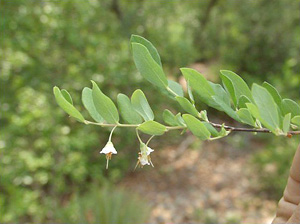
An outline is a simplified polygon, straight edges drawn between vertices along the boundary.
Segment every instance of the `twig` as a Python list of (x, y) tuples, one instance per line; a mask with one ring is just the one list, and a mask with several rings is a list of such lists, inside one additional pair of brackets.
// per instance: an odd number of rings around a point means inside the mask
[[(220, 128), (224, 127), (223, 128), (229, 131), (236, 132), (247, 132), (268, 133), (272, 133), (269, 129), (263, 128), (255, 129), (257, 128), (249, 128), (235, 127), (218, 124), (217, 124), (210, 122), (210, 123), (213, 127)], [(140, 125), (138, 124), (112, 124), (98, 123), (85, 120), (85, 124), (89, 124), (96, 125), (103, 127), (121, 127), (136, 128)], [(177, 130), (184, 129), (187, 127), (179, 126), (166, 126), (167, 131), (172, 130)], [(287, 131), (287, 136), (290, 137), (294, 135), (300, 135), (300, 131), (289, 131), (288, 133)]]

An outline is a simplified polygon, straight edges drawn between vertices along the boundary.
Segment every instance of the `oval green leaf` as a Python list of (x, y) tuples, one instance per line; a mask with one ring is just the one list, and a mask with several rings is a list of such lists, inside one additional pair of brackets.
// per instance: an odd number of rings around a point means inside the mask
[(188, 114), (185, 114), (182, 116), (188, 128), (194, 135), (202, 140), (205, 140), (210, 138), (211, 134), (203, 123), (199, 120), (193, 116)]
[(151, 135), (163, 135), (167, 130), (165, 126), (155, 121), (147, 121), (137, 127), (137, 129), (145, 133)]
[(177, 101), (184, 110), (189, 113), (196, 117), (198, 117), (199, 112), (197, 110), (194, 106), (189, 100), (184, 97), (181, 97), (177, 96), (176, 99)]
[(158, 64), (156, 62), (152, 57), (148, 50), (144, 45), (137, 43), (132, 43), (132, 48), (134, 61), (137, 68), (141, 75), (150, 82), (155, 85), (162, 88), (166, 88), (168, 86), (168, 82), (166, 77), (161, 66)]
[(255, 126), (255, 121), (252, 116), (249, 110), (245, 108), (242, 108), (238, 110), (237, 113), (239, 117), (242, 122), (251, 126)]
[(282, 129), (285, 134), (287, 134), (287, 133), (289, 130), (291, 122), (291, 113), (289, 113), (285, 115), (283, 121), (283, 129)]
[(281, 104), (282, 99), (279, 93), (276, 88), (267, 82), (264, 82), (262, 85), (263, 87), (267, 89), (272, 96), (274, 100), (277, 104), (279, 107)]
[(68, 92), (67, 90), (63, 89), (62, 88), (61, 93), (66, 100), (71, 104), (73, 105), (73, 101), (71, 96)]
[(176, 126), (179, 125), (176, 119), (174, 114), (170, 111), (167, 109), (165, 109), (163, 113), (163, 119), (165, 123), (172, 126)]
[(256, 84), (253, 84), (252, 89), (252, 94), (255, 102), (257, 106), (260, 118), (260, 121), (263, 125), (276, 134), (277, 134), (280, 126), (280, 121), (277, 104), (275, 102), (271, 94), (263, 87)]
[(138, 89), (132, 94), (131, 98), (131, 102), (134, 109), (143, 117), (145, 121), (154, 120), (154, 115), (152, 110), (144, 94), (141, 90)]
[(61, 108), (72, 117), (73, 117), (77, 120), (84, 123), (84, 119), (85, 120), (81, 113), (67, 100), (65, 98), (62, 94), (59, 88), (55, 86), (53, 89), (53, 92), (55, 96), (56, 101)]
[(160, 56), (157, 50), (152, 43), (143, 37), (142, 37), (138, 35), (131, 35), (130, 43), (137, 43), (141, 44), (146, 47), (152, 57), (156, 62), (158, 65), (162, 66), (162, 65), (161, 61)]
[(97, 111), (94, 104), (93, 99), (92, 93), (92, 89), (85, 87), (82, 92), (82, 101), (84, 106), (89, 113), (92, 118), (97, 122), (99, 123), (103, 123), (104, 119), (102, 117)]
[[(225, 70), (221, 70), (221, 78), (224, 84), (229, 91), (230, 95), (231, 93), (232, 98), (235, 103), (236, 106), (237, 104), (237, 99), (241, 98), (239, 97), (243, 95), (244, 95), (250, 99), (251, 102), (253, 100), (252, 95), (250, 90), (248, 86), (244, 80), (238, 75), (235, 73), (231, 71)], [(228, 82), (228, 79), (231, 83), (231, 86)]]
[(117, 102), (120, 113), (123, 119), (130, 124), (141, 124), (143, 121), (140, 115), (134, 109), (129, 98), (126, 95), (122, 94), (118, 94), (117, 98)]
[(290, 99), (283, 99), (281, 103), (281, 108), (284, 115), (289, 114), (287, 113), (291, 113), (292, 117), (299, 115), (300, 115), (300, 106), (294, 101)]
[(115, 124), (119, 122), (119, 116), (118, 111), (115, 105), (112, 100), (103, 93), (98, 86), (94, 81), (91, 81), (93, 85), (92, 92), (93, 100), (95, 107), (97, 111), (104, 119), (106, 121), (109, 123)]

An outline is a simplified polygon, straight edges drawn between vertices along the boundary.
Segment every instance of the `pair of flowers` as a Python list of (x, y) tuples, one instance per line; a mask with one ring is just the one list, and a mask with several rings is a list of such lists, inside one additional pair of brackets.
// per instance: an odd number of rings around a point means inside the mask
[[(142, 167), (145, 165), (150, 165), (154, 167), (152, 162), (151, 159), (150, 155), (154, 150), (152, 149), (142, 142), (140, 144), (140, 151), (138, 154), (138, 160), (136, 166), (136, 167), (138, 166)], [(117, 152), (112, 142), (111, 141), (111, 137), (105, 146), (100, 152), (101, 153), (106, 155), (106, 159), (107, 161), (106, 165), (106, 169), (108, 169), (108, 164), (110, 159), (111, 160), (113, 154), (117, 154)]]

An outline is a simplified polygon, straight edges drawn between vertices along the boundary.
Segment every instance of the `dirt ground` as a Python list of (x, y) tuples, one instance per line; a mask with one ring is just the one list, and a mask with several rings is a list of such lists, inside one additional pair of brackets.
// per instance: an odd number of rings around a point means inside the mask
[[(121, 185), (140, 194), (147, 200), (151, 202), (152, 208), (151, 215), (149, 223), (156, 223), (160, 224), (165, 223), (232, 223), (270, 223), (275, 213), (277, 202), (267, 199), (263, 195), (255, 186), (257, 182), (256, 176), (256, 172), (250, 164), (252, 149), (232, 148), (232, 144), (227, 143), (226, 140), (198, 142), (193, 136), (188, 136), (179, 146), (168, 147), (162, 150), (158, 148), (153, 154), (152, 158), (155, 168), (145, 167), (130, 174), (122, 181)], [(260, 145), (250, 144), (255, 146), (253, 150), (259, 150)]]

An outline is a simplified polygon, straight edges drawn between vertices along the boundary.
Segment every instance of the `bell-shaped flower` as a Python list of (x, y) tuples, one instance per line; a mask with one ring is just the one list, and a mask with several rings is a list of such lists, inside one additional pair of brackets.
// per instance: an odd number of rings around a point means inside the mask
[(150, 166), (154, 167), (153, 163), (152, 163), (150, 155), (154, 150), (149, 147), (143, 143), (141, 143), (140, 150), (141, 150), (138, 155), (138, 160), (136, 166), (137, 168), (138, 164), (141, 168), (145, 165), (152, 165)]
[(106, 155), (106, 159), (107, 161), (106, 165), (106, 169), (108, 169), (108, 164), (110, 159), (111, 161), (112, 154), (117, 154), (117, 152), (115, 148), (114, 147), (113, 143), (110, 141), (108, 141), (104, 148), (99, 152), (102, 153)]

